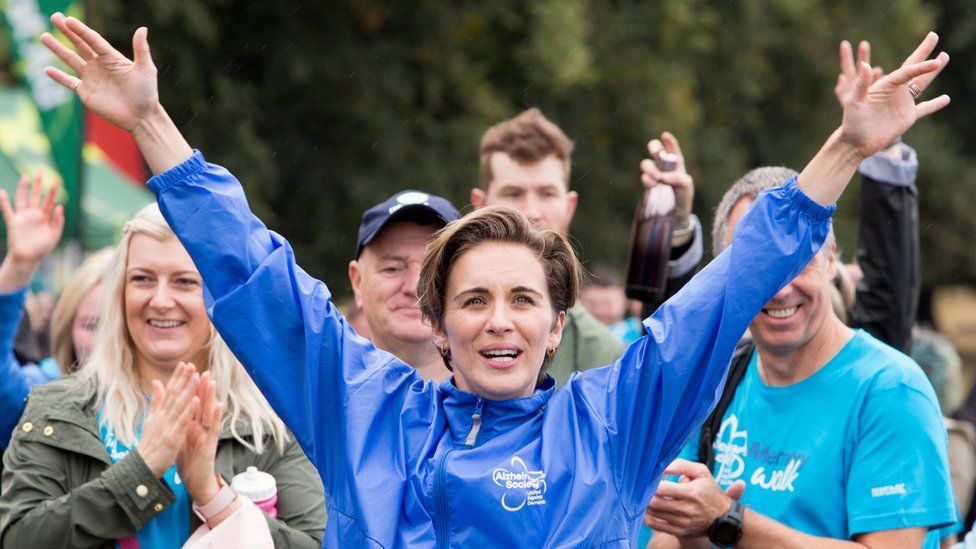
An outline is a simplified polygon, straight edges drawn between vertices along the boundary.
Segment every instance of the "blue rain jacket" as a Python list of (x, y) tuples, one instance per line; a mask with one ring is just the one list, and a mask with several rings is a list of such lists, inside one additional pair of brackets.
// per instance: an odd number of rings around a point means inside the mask
[(355, 334), (331, 301), (329, 289), (297, 266), (291, 246), (252, 215), (239, 182), (225, 169), (208, 163), (199, 154), (149, 181), (166, 218), (197, 264), (205, 283), (204, 294), (213, 323), (317, 467), (326, 488), (329, 517), (325, 547), (628, 547), (663, 471), (713, 407), (737, 341), (764, 304), (806, 265), (825, 240), (833, 207), (822, 207), (801, 193), (794, 180), (764, 193), (738, 226), (733, 244), (644, 323), (650, 335), (631, 345), (613, 365), (577, 374), (557, 392), (550, 377), (530, 398), (493, 402), (455, 388), (450, 379), (438, 385), (423, 381), (411, 367)]

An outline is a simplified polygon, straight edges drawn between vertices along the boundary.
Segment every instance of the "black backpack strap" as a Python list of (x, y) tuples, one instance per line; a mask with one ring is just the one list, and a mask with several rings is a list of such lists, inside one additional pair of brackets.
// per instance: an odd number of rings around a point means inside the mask
[(711, 472), (714, 468), (715, 460), (713, 442), (718, 433), (725, 413), (732, 401), (736, 391), (744, 377), (756, 345), (751, 340), (739, 344), (736, 349), (731, 360), (723, 392), (714, 409), (701, 428), (698, 449), (698, 461), (706, 465)]

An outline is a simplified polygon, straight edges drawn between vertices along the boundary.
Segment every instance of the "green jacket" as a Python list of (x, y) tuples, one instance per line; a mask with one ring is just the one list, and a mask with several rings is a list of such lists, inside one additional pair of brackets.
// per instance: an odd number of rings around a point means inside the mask
[(617, 338), (602, 324), (586, 311), (587, 310), (578, 302), (568, 310), (561, 341), (549, 371), (560, 386), (566, 382), (573, 372), (582, 371), (611, 364), (623, 354), (624, 344)]
[[(3, 459), (2, 490), (0, 494), (0, 547), (35, 548), (95, 548), (114, 549), (117, 539), (133, 535), (160, 512), (175, 501), (175, 496), (162, 479), (155, 477), (135, 449), (117, 464), (112, 465), (99, 433), (95, 407), (95, 389), (89, 384), (79, 384), (73, 375), (33, 389)], [(216, 471), (227, 480), (251, 466), (275, 476), (278, 492), (278, 521), (267, 517), (275, 547), (320, 547), (326, 520), (323, 486), (315, 470), (292, 437), (283, 454), (279, 454), (272, 441), (259, 456), (243, 446), (226, 430), (220, 434), (216, 458)], [(238, 423), (238, 432), (247, 438), (252, 433), (249, 424)], [(191, 531), (201, 524), (199, 519), (191, 512)]]

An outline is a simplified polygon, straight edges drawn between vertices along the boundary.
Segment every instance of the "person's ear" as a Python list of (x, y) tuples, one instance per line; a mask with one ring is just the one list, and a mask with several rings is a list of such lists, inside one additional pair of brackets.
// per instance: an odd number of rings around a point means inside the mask
[(830, 247), (829, 252), (827, 255), (827, 270), (828, 280), (835, 280), (838, 275), (838, 270), (837, 253), (836, 255), (837, 247), (835, 242)]
[(487, 195), (486, 191), (476, 187), (472, 189), (470, 195), (470, 201), (475, 209), (480, 209), (486, 205)]
[(578, 202), (578, 193), (575, 191), (569, 191), (567, 194), (567, 232), (568, 230), (568, 226), (571, 222), (576, 210)]
[(441, 330), (440, 326), (437, 325), (438, 323), (431, 322), (432, 326), (432, 330), (433, 340), (435, 346), (438, 350), (440, 352), (449, 346), (446, 334)]
[(360, 263), (356, 260), (352, 260), (349, 264), (348, 269), (348, 275), (354, 294), (354, 299), (357, 307), (361, 309), (363, 308), (363, 300), (361, 292), (362, 275)]
[(565, 325), (566, 313), (565, 311), (560, 311), (556, 317), (548, 339), (550, 349), (555, 349), (561, 341), (563, 330)]

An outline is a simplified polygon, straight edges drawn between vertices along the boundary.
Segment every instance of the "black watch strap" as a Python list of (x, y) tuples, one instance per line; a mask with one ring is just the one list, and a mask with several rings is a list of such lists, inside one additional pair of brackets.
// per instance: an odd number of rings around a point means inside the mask
[(708, 529), (708, 537), (711, 542), (719, 547), (731, 547), (740, 541), (742, 534), (742, 526), (744, 511), (744, 506), (737, 500), (732, 500), (731, 505), (728, 511), (713, 522)]

